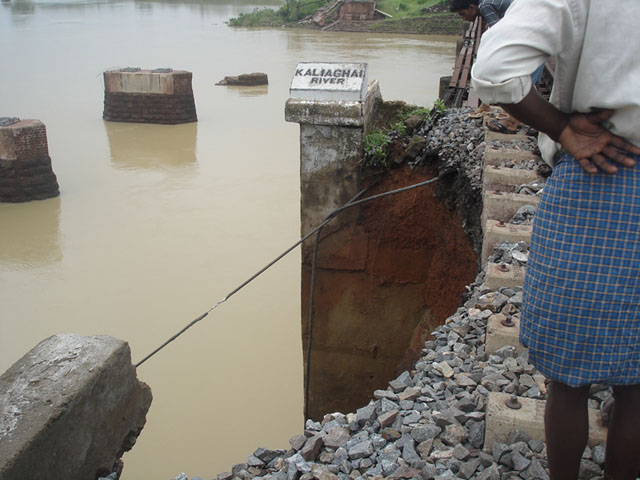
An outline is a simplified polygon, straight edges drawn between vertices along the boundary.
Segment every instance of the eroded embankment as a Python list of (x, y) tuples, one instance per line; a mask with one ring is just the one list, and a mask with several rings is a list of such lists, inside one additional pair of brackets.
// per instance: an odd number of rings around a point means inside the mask
[[(484, 270), (466, 287), (467, 297), (422, 346), (420, 357), (412, 366), (372, 394), (351, 413), (328, 413), (318, 422), (307, 420), (304, 431), (290, 439), (290, 448), (277, 450), (259, 448), (243, 463), (234, 465), (231, 472), (221, 473), (216, 479), (343, 480), (398, 478), (422, 480), (491, 479), (548, 479), (545, 445), (539, 437), (529, 437), (508, 425), (499, 432), (490, 423), (492, 397), (516, 394), (521, 401), (540, 402), (546, 397), (546, 381), (528, 361), (527, 355), (512, 346), (505, 346), (487, 356), (488, 322), (500, 318), (518, 320), (522, 297), (522, 286), (488, 288), (488, 272)], [(493, 154), (494, 166), (540, 171), (540, 159), (535, 156), (533, 139), (492, 139), (485, 155), (484, 131), (479, 120), (468, 120), (464, 111), (451, 111), (433, 129), (421, 132), (425, 148), (414, 154), (402, 156), (402, 166), (397, 172), (415, 172), (421, 169), (407, 170), (410, 165), (430, 165), (443, 177), (432, 192), (455, 212), (467, 208), (478, 213), (481, 208), (480, 190), (481, 157)], [(517, 244), (499, 244), (488, 262), (501, 262), (512, 267), (527, 261), (528, 246), (521, 241)], [(588, 479), (600, 475), (605, 449), (601, 440), (585, 450), (580, 478)], [(459, 216), (474, 245), (483, 240), (473, 235), (479, 228), (479, 218), (468, 213)], [(528, 223), (535, 207), (503, 219), (506, 224)], [(595, 388), (589, 400), (590, 407), (597, 408), (610, 395), (604, 388)], [(507, 159), (516, 157), (530, 158), (524, 164)], [(399, 139), (398, 152), (406, 151), (402, 145), (410, 142)], [(392, 179), (400, 175), (393, 170), (383, 176)], [(186, 480), (188, 476), (181, 474), (177, 479)], [(494, 440), (487, 445), (489, 435)]]
[[(328, 411), (348, 411), (366, 402), (372, 391), (385, 385), (388, 381), (415, 361), (429, 333), (457, 308), (465, 286), (475, 277), (477, 264), (476, 255), (457, 218), (436, 194), (437, 187), (429, 186), (374, 201), (362, 207), (356, 220), (327, 235), (320, 243), (315, 276), (312, 350), (310, 366), (309, 417), (319, 419)], [(432, 168), (403, 166), (389, 171), (382, 180), (366, 192), (367, 196), (417, 183), (435, 176)], [(303, 312), (308, 311), (310, 265), (303, 265)], [(303, 332), (308, 332), (308, 323), (303, 323)]]
[(440, 119), (437, 124), (408, 122), (410, 135), (395, 136), (385, 168), (359, 171), (365, 198), (439, 176), (440, 180), (432, 184), (367, 203), (346, 215), (336, 219), (321, 237), (315, 268), (313, 295), (313, 310), (310, 314), (312, 256), (307, 249), (303, 253), (302, 290), (303, 346), (308, 363), (308, 418), (321, 419), (327, 411), (351, 411), (367, 401), (374, 390), (384, 387), (390, 380), (415, 362), (430, 332), (456, 310), (467, 285), (475, 278), (478, 269), (480, 188), (473, 176), (473, 157), (480, 154), (482, 129), (477, 125), (459, 121), (460, 112), (452, 111)]
[[(516, 394), (521, 401), (541, 402), (546, 396), (546, 381), (529, 362), (526, 353), (506, 345), (486, 357), (487, 323), (499, 317), (518, 320), (522, 299), (522, 286), (490, 288), (486, 286), (486, 271), (482, 271), (476, 280), (467, 287), (468, 297), (445, 322), (434, 330), (432, 339), (424, 343), (418, 361), (383, 388), (374, 391), (368, 401), (351, 413), (329, 413), (319, 422), (307, 420), (304, 432), (291, 438), (289, 450), (269, 450), (259, 447), (244, 463), (233, 466), (232, 471), (218, 475), (217, 480), (261, 478), (279, 480), (348, 480), (394, 478), (425, 480), (453, 480), (548, 479), (546, 449), (541, 437), (531, 437), (517, 430), (515, 424), (503, 426), (499, 440), (489, 423), (491, 399)], [(473, 204), (480, 174), (477, 155), (485, 149), (484, 140), (466, 143), (468, 153), (460, 163), (454, 158), (436, 161), (441, 174), (446, 173), (439, 196), (454, 205)], [(464, 118), (463, 112), (452, 112), (432, 132), (425, 134), (426, 145), (439, 145), (438, 154), (456, 151), (454, 144), (462, 145), (472, 137), (456, 138), (457, 134), (475, 130), (480, 124)], [(580, 479), (591, 479), (601, 474), (605, 448), (601, 440), (584, 451)], [(512, 266), (527, 260), (527, 245), (510, 245), (503, 243), (497, 247), (489, 261), (499, 261)], [(498, 152), (503, 149), (518, 153), (535, 148), (533, 140), (527, 139), (517, 144), (510, 140), (491, 142), (491, 149)], [(594, 388), (589, 401), (591, 407), (598, 408), (608, 394), (604, 388)], [(503, 221), (511, 226), (523, 214), (519, 212)], [(444, 188), (447, 184), (472, 186), (471, 190)], [(420, 163), (428, 157), (428, 147), (422, 160), (414, 156), (408, 163)], [(512, 168), (513, 161), (500, 161), (496, 166)], [(468, 231), (473, 231), (476, 226), (474, 217), (469, 217)], [(540, 170), (539, 157), (532, 166), (515, 167)], [(518, 221), (529, 222), (531, 217), (527, 214)], [(486, 444), (490, 433), (494, 443)], [(501, 408), (508, 410), (501, 400)]]

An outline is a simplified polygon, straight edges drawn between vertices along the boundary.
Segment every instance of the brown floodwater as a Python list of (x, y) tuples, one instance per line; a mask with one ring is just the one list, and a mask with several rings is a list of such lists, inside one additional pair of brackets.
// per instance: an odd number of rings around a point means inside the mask
[[(33, 1), (13, 0), (0, 3), (0, 115), (39, 119), (46, 125), (51, 159), (62, 192), (59, 198), (23, 204), (0, 204), (0, 372), (45, 338), (56, 333), (107, 334), (129, 341), (135, 363), (219, 300), (299, 238), (299, 126), (284, 121), (284, 104), (297, 62), (368, 62), (370, 79), (379, 80), (383, 98), (430, 106), (437, 96), (438, 78), (452, 71), (455, 37), (356, 34), (276, 29), (232, 29), (224, 23), (229, 17), (264, 6), (279, 6), (281, 2), (252, 0), (180, 1)], [(146, 426), (132, 452), (125, 454), (124, 480), (167, 480), (182, 472), (209, 478), (243, 460), (257, 447), (288, 448), (287, 439), (303, 430), (302, 348), (300, 342), (300, 253), (297, 249), (138, 369), (139, 378), (151, 386), (154, 396)], [(113, 67), (169, 68), (191, 70), (199, 122), (174, 126), (115, 123), (102, 121), (102, 72)], [(214, 86), (224, 76), (258, 71), (268, 73), (270, 86), (253, 89)]]

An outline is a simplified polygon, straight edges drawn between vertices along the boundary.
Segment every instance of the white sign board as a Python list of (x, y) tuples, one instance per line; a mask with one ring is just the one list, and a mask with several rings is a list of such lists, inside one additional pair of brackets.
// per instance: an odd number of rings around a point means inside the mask
[(366, 95), (368, 82), (367, 77), (367, 63), (298, 63), (290, 86), (290, 97), (298, 99), (348, 101), (363, 101)]

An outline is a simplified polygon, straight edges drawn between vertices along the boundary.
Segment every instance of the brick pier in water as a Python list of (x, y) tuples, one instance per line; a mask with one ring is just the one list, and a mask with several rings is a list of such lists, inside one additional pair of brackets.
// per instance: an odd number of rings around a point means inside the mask
[(59, 187), (56, 176), (52, 170), (51, 159), (49, 155), (46, 130), (45, 126), (40, 120), (21, 120), (17, 118), (5, 118), (0, 118), (0, 202), (10, 202), (14, 203), (51, 198), (59, 195)]

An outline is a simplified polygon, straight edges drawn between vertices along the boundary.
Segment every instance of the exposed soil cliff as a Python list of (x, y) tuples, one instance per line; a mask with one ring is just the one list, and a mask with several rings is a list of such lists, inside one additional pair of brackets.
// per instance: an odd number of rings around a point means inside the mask
[[(467, 285), (475, 278), (478, 268), (477, 253), (480, 247), (480, 187), (474, 161), (482, 147), (481, 128), (459, 111), (450, 111), (433, 123), (417, 124), (407, 119), (409, 135), (396, 135), (389, 150), (387, 168), (367, 169), (363, 174), (363, 187), (369, 187), (363, 198), (440, 176), (440, 180), (429, 185), (366, 203), (323, 237), (319, 245), (315, 274), (314, 303), (310, 367), (309, 416), (316, 419), (331, 411), (349, 411), (366, 402), (373, 392), (415, 362), (430, 332), (456, 310)], [(307, 344), (311, 262), (303, 263), (303, 346)], [(407, 108), (397, 105), (383, 109), (388, 120)]]

